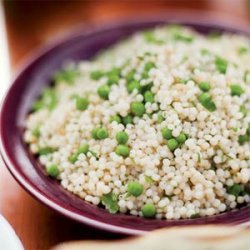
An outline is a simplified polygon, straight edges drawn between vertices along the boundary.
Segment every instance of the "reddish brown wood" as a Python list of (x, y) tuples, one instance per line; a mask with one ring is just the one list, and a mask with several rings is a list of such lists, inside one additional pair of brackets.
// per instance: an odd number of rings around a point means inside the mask
[[(154, 11), (166, 11), (170, 13), (178, 11), (181, 13), (188, 12), (210, 11), (210, 16), (217, 20), (230, 20), (239, 25), (249, 25), (249, 5), (247, 0), (211, 0), (207, 1), (203, 0), (189, 1), (180, 0), (160, 1), (146, 1), (142, 0), (135, 1), (129, 0), (125, 1), (106, 0), (100, 1), (11, 1), (6, 1), (5, 6), (7, 21), (7, 27), (12, 66), (13, 71), (17, 68), (22, 60), (35, 48), (41, 46), (47, 41), (75, 24), (93, 22), (100, 22), (133, 16), (144, 13), (150, 13)], [(19, 186), (0, 162), (0, 211), (12, 224), (27, 250), (34, 250), (47, 249), (51, 246), (59, 242), (78, 239), (118, 238), (114, 234), (101, 232), (97, 230), (76, 223), (57, 214), (36, 201)]]

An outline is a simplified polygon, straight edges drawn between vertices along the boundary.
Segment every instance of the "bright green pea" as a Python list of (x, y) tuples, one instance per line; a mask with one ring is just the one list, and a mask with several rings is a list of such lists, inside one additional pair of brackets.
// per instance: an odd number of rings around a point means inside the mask
[(244, 89), (239, 85), (238, 84), (234, 84), (230, 86), (231, 91), (231, 95), (234, 96), (239, 96), (244, 93)]
[(121, 123), (121, 117), (117, 115), (112, 116), (110, 118), (110, 122), (116, 121), (117, 123)]
[(70, 156), (68, 160), (70, 160), (68, 161), (72, 163), (72, 164), (76, 162), (78, 158), (78, 154), (74, 154)]
[(115, 153), (118, 155), (125, 157), (129, 156), (130, 150), (128, 146), (124, 145), (118, 145), (115, 150)]
[(199, 96), (199, 100), (200, 102), (203, 106), (204, 107), (211, 112), (215, 111), (216, 110), (216, 106), (214, 102), (212, 100), (211, 96), (207, 93), (203, 93)]
[(167, 145), (170, 151), (173, 151), (178, 148), (179, 144), (177, 140), (172, 138), (173, 139), (170, 139), (167, 141)]
[(215, 65), (217, 69), (220, 73), (225, 74), (227, 70), (228, 62), (224, 59), (220, 57), (216, 57), (215, 61)]
[(106, 100), (107, 100), (109, 96), (110, 88), (108, 85), (104, 85), (100, 86), (97, 90), (98, 95), (102, 98)]
[(138, 93), (140, 91), (141, 87), (139, 82), (135, 80), (131, 82), (127, 85), (127, 89), (129, 93), (132, 93), (134, 89), (138, 90)]
[(94, 128), (91, 132), (92, 138), (97, 139), (98, 139), (97, 134), (97, 130), (98, 132), (99, 128)]
[(145, 102), (153, 103), (154, 101), (154, 94), (150, 91), (149, 90), (144, 93), (144, 98)]
[(76, 100), (76, 108), (81, 111), (82, 111), (86, 110), (89, 104), (89, 102), (87, 98), (85, 98), (77, 97)]
[(82, 153), (84, 154), (88, 154), (87, 153), (89, 150), (89, 146), (90, 145), (86, 144), (81, 146), (80, 147), (77, 152), (78, 155)]
[(108, 78), (108, 85), (118, 84), (118, 82), (120, 79), (120, 69), (116, 68), (114, 68), (110, 71), (106, 73), (108, 74), (106, 74)]
[(111, 75), (108, 77), (108, 81), (107, 84), (109, 85), (118, 84), (119, 78), (120, 80), (119, 76), (114, 74), (115, 75)]
[(108, 131), (104, 128), (99, 128), (96, 133), (96, 135), (97, 139), (101, 140), (102, 139), (106, 139), (108, 136)]
[(53, 164), (55, 165), (51, 165), (47, 167), (46, 168), (47, 174), (52, 177), (56, 178), (60, 173), (60, 172), (57, 165)]
[(199, 101), (202, 103), (206, 102), (207, 100), (211, 100), (211, 95), (208, 93), (202, 93), (199, 97)]
[(135, 197), (136, 197), (140, 196), (143, 192), (144, 188), (143, 185), (138, 182), (134, 181), (129, 183), (127, 188), (127, 192)]
[(38, 154), (41, 155), (46, 155), (54, 152), (55, 150), (53, 148), (49, 147), (43, 147), (45, 148), (41, 148), (38, 150)]
[(130, 115), (128, 115), (124, 117), (123, 116), (122, 121), (123, 125), (125, 126), (129, 124), (132, 124), (133, 122), (133, 117)]
[(140, 102), (132, 102), (130, 106), (131, 110), (132, 113), (136, 116), (140, 117), (144, 114), (146, 110), (144, 104)]
[(102, 76), (103, 78), (104, 73), (102, 71), (96, 70), (97, 71), (92, 71), (90, 74), (90, 78), (94, 80), (99, 80)]
[(142, 212), (143, 216), (148, 218), (153, 217), (154, 217), (156, 213), (156, 209), (154, 205), (151, 203), (147, 203), (149, 204), (145, 204), (142, 208)]
[(202, 91), (207, 92), (211, 89), (211, 85), (207, 82), (201, 82), (199, 85), (199, 87)]
[(163, 128), (161, 131), (163, 138), (168, 140), (172, 138), (173, 138), (172, 131), (173, 130), (171, 130), (166, 127), (167, 128)]
[(185, 142), (187, 138), (185, 134), (183, 133), (179, 133), (181, 134), (174, 139), (178, 140), (176, 141), (181, 144)]
[(116, 138), (117, 142), (120, 144), (126, 144), (129, 138), (127, 133), (123, 131), (119, 131), (118, 133), (117, 131)]

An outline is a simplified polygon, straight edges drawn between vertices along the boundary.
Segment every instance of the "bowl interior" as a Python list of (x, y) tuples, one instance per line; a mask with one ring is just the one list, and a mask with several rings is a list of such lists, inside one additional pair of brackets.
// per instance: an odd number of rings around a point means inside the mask
[[(155, 19), (138, 20), (99, 27), (90, 27), (86, 29), (80, 29), (76, 32), (65, 39), (50, 46), (31, 61), (16, 78), (7, 95), (2, 106), (0, 123), (1, 151), (4, 161), (13, 175), (21, 185), (39, 200), (52, 208), (65, 215), (78, 221), (109, 230), (123, 233), (134, 234), (139, 234), (151, 230), (163, 227), (177, 225), (186, 225), (216, 223), (233, 223), (238, 224), (248, 220), (250, 213), (250, 207), (244, 207), (237, 210), (206, 218), (173, 221), (150, 219), (145, 219), (128, 215), (120, 214), (111, 215), (105, 210), (94, 205), (88, 203), (66, 191), (60, 186), (58, 182), (47, 177), (43, 172), (43, 168), (29, 151), (27, 147), (23, 142), (22, 137), (26, 117), (30, 110), (31, 105), (45, 86), (49, 84), (51, 77), (55, 71), (61, 67), (63, 62), (68, 61), (77, 61), (91, 58), (99, 51), (111, 45), (125, 37), (139, 30), (170, 22), (166, 16)], [(181, 21), (182, 24), (188, 25), (203, 33), (207, 33), (214, 29), (224, 31), (240, 32), (240, 31), (216, 25), (210, 25), (206, 23), (200, 24), (187, 21)]]

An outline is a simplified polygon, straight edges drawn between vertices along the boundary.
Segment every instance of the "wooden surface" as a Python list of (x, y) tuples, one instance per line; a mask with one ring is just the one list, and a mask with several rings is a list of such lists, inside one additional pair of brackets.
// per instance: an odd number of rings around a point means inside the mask
[[(202, 11), (206, 11), (208, 16), (212, 17), (217, 20), (245, 26), (249, 25), (249, 1), (239, 0), (235, 0), (183, 1), (179, 0), (171, 1), (114, 1), (109, 1), (101, 0), (98, 1), (5, 1), (5, 8), (7, 20), (7, 27), (12, 67), (13, 73), (20, 64), (22, 60), (34, 49), (42, 45), (75, 24), (93, 22), (100, 22), (122, 18), (128, 18), (139, 14), (157, 11), (164, 11), (178, 15), (185, 13), (193, 13)], [(39, 250), (47, 249), (57, 243), (70, 240), (82, 239), (121, 238), (111, 233), (107, 233), (76, 223), (57, 214), (38, 202), (23, 190), (15, 181), (0, 162), (0, 211), (9, 221), (16, 231), (27, 250)]]

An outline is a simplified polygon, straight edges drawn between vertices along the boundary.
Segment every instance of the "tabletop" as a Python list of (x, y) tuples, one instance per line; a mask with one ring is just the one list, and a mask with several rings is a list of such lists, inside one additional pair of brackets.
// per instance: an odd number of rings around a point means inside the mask
[[(76, 24), (98, 23), (111, 20), (116, 20), (120, 18), (128, 18), (140, 14), (161, 11), (178, 15), (186, 13), (204, 12), (206, 16), (211, 17), (219, 21), (245, 26), (250, 25), (250, 1), (246, 0), (201, 0), (191, 1), (177, 0), (163, 1), (165, 0), (147, 1), (142, 0), (134, 1), (126, 0), (122, 1), (108, 0), (104, 1), (59, 1), (26, 1), (4, 1), (12, 72), (14, 73), (21, 64), (25, 57), (34, 50)], [(83, 239), (118, 239), (126, 236), (105, 232), (77, 223), (60, 215), (41, 204), (24, 191), (16, 182), (0, 161), (0, 211), (13, 226), (27, 250), (39, 250), (47, 249), (59, 242)]]

